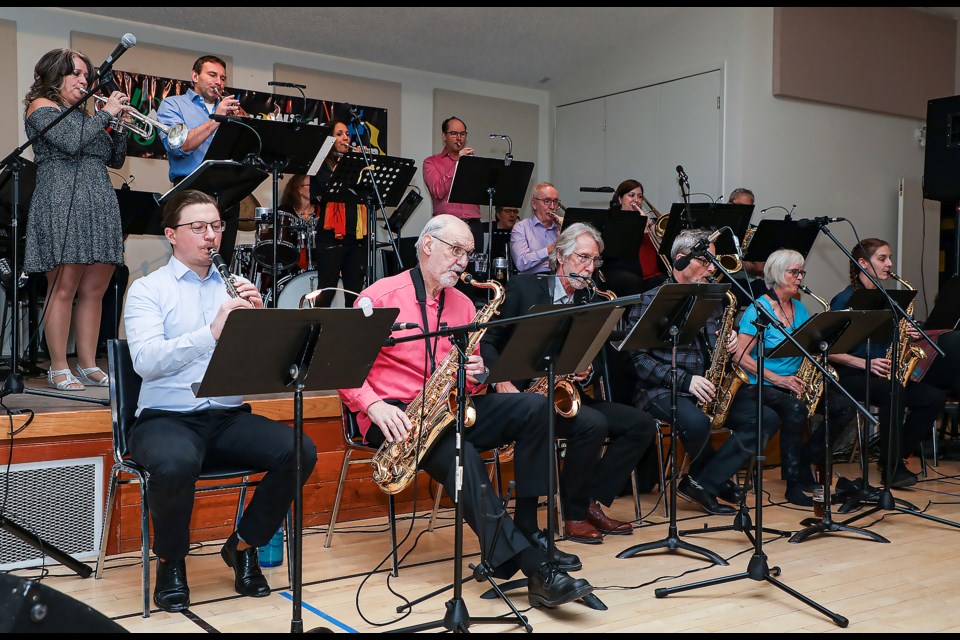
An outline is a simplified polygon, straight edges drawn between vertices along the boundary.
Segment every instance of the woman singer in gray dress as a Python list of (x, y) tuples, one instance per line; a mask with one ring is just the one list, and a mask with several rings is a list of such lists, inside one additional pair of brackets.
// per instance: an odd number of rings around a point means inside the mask
[[(95, 363), (102, 299), (116, 265), (123, 264), (124, 255), (119, 206), (105, 167), (120, 168), (125, 160), (126, 135), (115, 128), (108, 132), (112, 119), (126, 116), (128, 100), (124, 94), (115, 90), (97, 114), (90, 116), (82, 108), (74, 111), (33, 144), (38, 176), (28, 215), (24, 267), (26, 273), (46, 273), (48, 287), (45, 314), (45, 336), (50, 358), (48, 384), (58, 390), (83, 390), (85, 385), (108, 386), (107, 376)], [(85, 95), (93, 68), (88, 57), (79, 51), (58, 48), (43, 55), (35, 67), (33, 84), (25, 97), (25, 130), (31, 138)], [(79, 379), (70, 372), (66, 353), (75, 296), (77, 300), (74, 329)]]

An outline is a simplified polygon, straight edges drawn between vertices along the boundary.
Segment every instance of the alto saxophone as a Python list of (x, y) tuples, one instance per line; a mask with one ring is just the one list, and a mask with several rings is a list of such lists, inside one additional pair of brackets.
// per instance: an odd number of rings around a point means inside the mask
[[(808, 419), (813, 415), (824, 389), (823, 373), (816, 368), (811, 361), (804, 358), (795, 375), (803, 382), (803, 392), (795, 396), (804, 403), (807, 408)], [(799, 289), (816, 300), (823, 306), (823, 311), (829, 310), (829, 304), (822, 298), (813, 293), (811, 289), (804, 285), (800, 285)], [(834, 379), (838, 379), (838, 374), (832, 366), (817, 359), (823, 365)]]
[[(371, 460), (374, 480), (385, 493), (393, 495), (403, 490), (415, 477), (421, 461), (428, 453), (445, 428), (455, 420), (458, 409), (456, 387), (456, 375), (460, 351), (454, 348), (450, 350), (434, 371), (424, 388), (407, 407), (405, 412), (412, 425), (412, 429), (404, 440), (392, 442), (384, 442)], [(494, 289), (493, 298), (474, 316), (473, 323), (485, 323), (495, 315), (504, 298), (504, 286), (495, 280), (478, 282), (465, 272), (460, 279), (476, 287)], [(470, 334), (465, 350), (465, 354), (472, 354), (486, 330), (482, 329)], [(476, 417), (474, 408), (469, 405), (465, 408), (467, 415), (465, 426), (472, 426)]]
[(727, 302), (713, 352), (711, 354), (711, 363), (704, 377), (713, 384), (716, 390), (716, 394), (713, 400), (706, 402), (698, 402), (698, 405), (710, 419), (713, 428), (720, 428), (727, 419), (734, 396), (742, 385), (749, 382), (749, 378), (740, 366), (730, 362), (730, 353), (727, 348), (727, 343), (739, 305), (736, 298), (729, 290), (726, 292)]
[[(914, 369), (920, 361), (927, 357), (926, 353), (918, 346), (910, 343), (910, 338), (907, 333), (908, 323), (906, 319), (901, 318), (898, 325), (898, 359), (896, 363), (891, 363), (891, 371), (902, 386), (906, 386), (909, 381)], [(913, 291), (917, 290), (912, 285), (893, 271), (889, 271), (889, 276), (896, 280), (909, 290)], [(911, 301), (905, 312), (912, 317), (914, 310), (914, 301)], [(886, 354), (886, 359), (892, 360), (893, 343), (891, 342)], [(890, 380), (889, 375), (885, 378)]]
[[(575, 417), (579, 412), (582, 402), (580, 393), (573, 379), (577, 374), (563, 374), (554, 378), (555, 385), (553, 395), (553, 402), (555, 413), (560, 416), (568, 418)], [(539, 394), (548, 397), (548, 380), (546, 375), (535, 379), (525, 391)], [(592, 294), (611, 300), (617, 297), (612, 291), (598, 290), (591, 279), (587, 279), (587, 285)], [(580, 382), (580, 386), (586, 387), (592, 375), (585, 380)]]

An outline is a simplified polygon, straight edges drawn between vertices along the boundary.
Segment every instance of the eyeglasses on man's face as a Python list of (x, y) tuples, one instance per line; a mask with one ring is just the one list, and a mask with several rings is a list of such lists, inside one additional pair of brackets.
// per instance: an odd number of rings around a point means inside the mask
[(191, 231), (196, 234), (204, 234), (206, 231), (208, 226), (216, 233), (222, 233), (226, 227), (226, 222), (223, 219), (210, 222), (196, 221), (174, 225), (174, 228), (189, 226)]
[(473, 249), (469, 249), (446, 241), (436, 236), (431, 236), (436, 240), (450, 247), (451, 253), (458, 259), (466, 256), (469, 261), (473, 261), (476, 256)]
[(604, 261), (602, 258), (574, 252), (573, 254), (577, 259), (580, 263), (584, 264), (588, 263), (592, 261), (595, 268), (601, 267)]
[(454, 137), (460, 137), (464, 138), (468, 135), (466, 130), (462, 131), (447, 131), (446, 134), (447, 135)]
[(533, 199), (543, 202), (544, 205), (548, 207), (558, 207), (560, 203), (560, 199), (547, 199), (535, 197)]

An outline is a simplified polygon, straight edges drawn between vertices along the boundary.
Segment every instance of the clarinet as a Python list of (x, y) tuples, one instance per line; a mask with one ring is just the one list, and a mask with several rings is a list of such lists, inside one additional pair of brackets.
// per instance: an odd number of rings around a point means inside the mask
[(236, 287), (236, 279), (234, 275), (230, 273), (225, 263), (222, 258), (212, 246), (209, 251), (212, 262), (224, 280), (228, 294), (233, 298), (240, 297)]

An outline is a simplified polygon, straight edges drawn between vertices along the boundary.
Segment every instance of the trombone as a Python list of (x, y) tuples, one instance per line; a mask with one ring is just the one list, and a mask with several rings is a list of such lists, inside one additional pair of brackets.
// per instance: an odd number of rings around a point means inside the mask
[[(143, 114), (134, 109), (127, 112), (133, 119), (132, 123), (117, 118), (113, 119), (115, 129), (130, 131), (146, 140), (152, 137), (155, 129), (160, 131), (167, 137), (169, 146), (173, 148), (179, 148), (185, 143), (189, 131), (185, 124), (181, 123), (171, 126), (166, 125)], [(108, 100), (105, 96), (93, 95), (94, 99), (103, 106)]]

